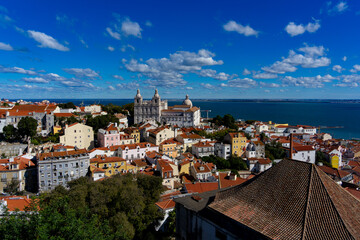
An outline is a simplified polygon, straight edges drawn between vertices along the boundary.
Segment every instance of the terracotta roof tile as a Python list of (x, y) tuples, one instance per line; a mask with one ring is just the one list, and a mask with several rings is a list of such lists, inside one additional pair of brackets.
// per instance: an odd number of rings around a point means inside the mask
[(197, 182), (195, 183), (185, 183), (184, 186), (186, 189), (188, 193), (201, 193), (210, 191), (215, 190), (219, 188), (218, 183), (219, 182)]

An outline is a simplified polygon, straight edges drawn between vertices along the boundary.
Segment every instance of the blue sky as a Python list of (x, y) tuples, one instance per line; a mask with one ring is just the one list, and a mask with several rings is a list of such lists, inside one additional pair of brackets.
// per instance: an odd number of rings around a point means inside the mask
[(340, 1), (268, 1), (264, 0), (232, 1), (82, 1), (47, 1), (43, 0), (25, 1), (14, 0), (0, 2), (0, 89), (4, 98), (133, 98), (138, 87), (146, 99), (153, 95), (154, 88), (158, 88), (161, 96), (165, 98), (182, 98), (187, 93), (192, 98), (293, 98), (358, 99), (360, 95), (360, 2), (356, 0)]

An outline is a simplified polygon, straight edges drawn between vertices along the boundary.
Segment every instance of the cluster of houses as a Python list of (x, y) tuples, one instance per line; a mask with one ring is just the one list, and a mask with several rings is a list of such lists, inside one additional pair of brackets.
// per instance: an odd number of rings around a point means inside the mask
[[(135, 116), (137, 124), (129, 127), (127, 116), (120, 114), (115, 115), (119, 120), (94, 133), (93, 128), (82, 123), (67, 124), (61, 131), (60, 142), (36, 152), (29, 151), (22, 155), (0, 160), (0, 192), (5, 192), (12, 181), (19, 181), (18, 191), (41, 192), (49, 191), (60, 185), (66, 187), (68, 182), (83, 176), (91, 177), (95, 181), (101, 181), (117, 174), (135, 173), (161, 177), (165, 191), (157, 205), (160, 210), (164, 212), (166, 217), (157, 228), (164, 228), (168, 213), (174, 209), (176, 200), (184, 196), (201, 194), (241, 184), (272, 168), (273, 164), (280, 162), (284, 159), (269, 159), (266, 149), (266, 143), (277, 147), (286, 153), (286, 158), (310, 164), (318, 164), (317, 168), (332, 178), (340, 185), (346, 186), (352, 194), (359, 196), (357, 189), (360, 185), (360, 145), (357, 141), (333, 139), (328, 133), (318, 133), (317, 128), (312, 126), (280, 124), (256, 121), (251, 123), (237, 122), (238, 129), (227, 133), (220, 141), (204, 137), (200, 133), (214, 133), (226, 128), (222, 126), (216, 126), (207, 120), (197, 118), (200, 109), (193, 107), (188, 95), (181, 106), (168, 107), (166, 102), (162, 101), (157, 91), (151, 101), (143, 101), (139, 91), (135, 98), (136, 107)], [(31, 116), (39, 121), (38, 133), (45, 136), (51, 128), (55, 130), (54, 117), (81, 117), (89, 114), (93, 116), (107, 114), (96, 105), (71, 109), (63, 109), (46, 102), (37, 105), (18, 104), (4, 111), (5, 123), (16, 123), (24, 116)], [(248, 169), (234, 173), (229, 170), (219, 169), (212, 162), (205, 162), (202, 158), (214, 155), (227, 161), (233, 157), (240, 157), (246, 162)], [(323, 158), (321, 162), (317, 162), (317, 157), (320, 153)]]

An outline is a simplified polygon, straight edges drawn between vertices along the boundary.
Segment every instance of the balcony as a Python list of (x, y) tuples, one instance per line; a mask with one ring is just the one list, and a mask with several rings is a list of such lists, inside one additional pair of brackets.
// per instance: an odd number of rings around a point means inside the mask
[(1, 178), (1, 182), (7, 182), (7, 178)]

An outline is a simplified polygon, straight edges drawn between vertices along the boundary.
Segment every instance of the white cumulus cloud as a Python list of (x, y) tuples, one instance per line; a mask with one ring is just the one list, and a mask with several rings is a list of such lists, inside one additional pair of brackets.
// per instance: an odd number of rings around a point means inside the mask
[(13, 51), (14, 50), (12, 46), (9, 44), (4, 43), (0, 42), (0, 50), (11, 51)]
[(37, 83), (47, 83), (50, 81), (41, 77), (35, 77), (33, 78), (22, 78), (22, 80), (26, 81), (24, 82)]
[(107, 27), (106, 30), (109, 35), (115, 39), (120, 40), (121, 38), (121, 37), (120, 33), (114, 31), (109, 27)]
[(5, 67), (0, 65), (0, 72), (5, 73), (16, 73), (28, 75), (35, 75), (38, 74), (34, 71), (30, 70), (28, 70), (18, 67)]
[(320, 67), (329, 66), (331, 62), (330, 58), (325, 57), (325, 48), (322, 46), (315, 46), (311, 47), (309, 46), (305, 46), (297, 50), (303, 53), (298, 53), (290, 49), (288, 57), (284, 58), (280, 61), (276, 61), (275, 63), (270, 66), (266, 67), (262, 67), (262, 70), (266, 72), (278, 74), (283, 74), (287, 72), (294, 72), (297, 70), (297, 66), (300, 66), (304, 68), (316, 68)]
[(220, 60), (214, 60), (215, 54), (205, 49), (202, 49), (197, 52), (180, 51), (170, 54), (169, 58), (158, 58), (160, 59), (150, 58), (144, 62), (140, 60), (131, 59), (130, 61), (123, 60), (125, 67), (128, 71), (138, 73), (142, 76), (146, 77), (148, 79), (144, 82), (152, 86), (156, 86), (171, 87), (182, 86), (186, 85), (186, 81), (182, 78), (184, 74), (195, 73), (199, 73), (202, 69), (202, 67), (207, 66), (222, 65), (224, 61)]
[(228, 81), (228, 82), (226, 86), (230, 87), (243, 88), (248, 88), (255, 87), (259, 84), (257, 82), (252, 79), (248, 78), (240, 79), (242, 78), (238, 78)]
[(141, 32), (142, 30), (140, 26), (137, 22), (134, 22), (127, 18), (127, 19), (124, 20), (121, 25), (121, 30), (126, 36), (130, 36), (131, 35), (136, 37), (141, 38)]
[(64, 71), (70, 74), (74, 75), (79, 78), (83, 78), (83, 77), (91, 79), (99, 78), (101, 76), (98, 73), (93, 70), (89, 68), (81, 69), (83, 68), (65, 68)]
[(113, 75), (113, 78), (120, 80), (124, 80), (124, 78), (122, 76), (118, 75)]
[(339, 65), (334, 65), (332, 68), (332, 70), (337, 72), (340, 73), (345, 69), (343, 68)]
[(69, 51), (70, 49), (59, 43), (57, 40), (50, 36), (44, 33), (31, 30), (26, 31), (28, 32), (29, 36), (39, 43), (41, 44), (37, 46), (43, 48), (48, 48), (55, 49), (61, 51)]
[(250, 27), (249, 25), (245, 26), (241, 25), (242, 24), (237, 23), (234, 21), (230, 21), (224, 25), (223, 26), (224, 30), (229, 31), (234, 31), (240, 34), (247, 36), (258, 36), (259, 32)]
[(291, 22), (285, 27), (285, 31), (290, 35), (293, 37), (294, 36), (300, 35), (306, 32), (306, 31), (312, 33), (316, 32), (320, 27), (321, 26), (318, 20), (317, 20), (313, 23), (309, 23), (306, 25), (301, 24), (297, 25), (293, 22)]

